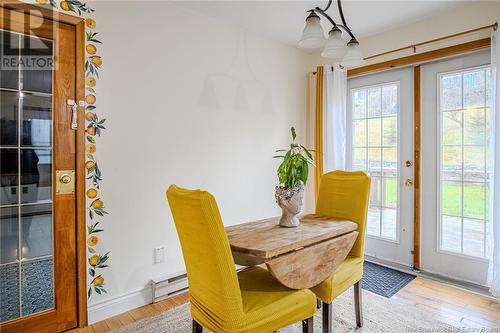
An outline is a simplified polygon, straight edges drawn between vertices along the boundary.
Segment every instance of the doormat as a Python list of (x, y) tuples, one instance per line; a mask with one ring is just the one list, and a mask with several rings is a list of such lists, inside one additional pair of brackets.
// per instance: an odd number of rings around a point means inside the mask
[(364, 264), (364, 272), (362, 280), (362, 288), (369, 291), (385, 297), (390, 298), (415, 278), (416, 276), (386, 267), (371, 262), (365, 261)]

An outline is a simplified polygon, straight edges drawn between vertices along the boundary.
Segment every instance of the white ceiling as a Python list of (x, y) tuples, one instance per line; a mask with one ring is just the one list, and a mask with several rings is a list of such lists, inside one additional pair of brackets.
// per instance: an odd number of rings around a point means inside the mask
[[(324, 8), (327, 1), (261, 1), (174, 1), (177, 4), (205, 14), (214, 18), (222, 20), (256, 33), (295, 47), (301, 34), (306, 16), (306, 11), (317, 6)], [(444, 1), (436, 1), (406, 0), (379, 1), (371, 0), (367, 1), (349, 0), (343, 0), (342, 4), (344, 15), (349, 26), (354, 32), (357, 39), (420, 21), (426, 18), (465, 4), (467, 2), (450, 0)], [(336, 5), (336, 0), (327, 12), (336, 22), (340, 22)], [(322, 19), (324, 29), (326, 33), (331, 27)]]

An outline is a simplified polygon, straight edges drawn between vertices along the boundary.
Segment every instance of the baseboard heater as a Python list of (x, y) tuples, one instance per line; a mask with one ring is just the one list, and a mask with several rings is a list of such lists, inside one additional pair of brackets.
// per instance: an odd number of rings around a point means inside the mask
[(150, 284), (152, 289), (152, 303), (158, 302), (188, 289), (187, 272), (179, 272), (151, 280)]

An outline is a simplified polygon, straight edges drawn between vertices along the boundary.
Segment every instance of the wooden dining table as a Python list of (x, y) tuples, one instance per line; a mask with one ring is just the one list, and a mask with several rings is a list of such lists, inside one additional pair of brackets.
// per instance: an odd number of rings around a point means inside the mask
[(280, 218), (276, 217), (230, 226), (225, 228), (235, 263), (242, 266), (253, 266), (265, 264), (272, 275), (282, 284), (292, 289), (301, 289), (310, 288), (322, 282), (336, 270), (349, 253), (358, 235), (356, 223), (346, 220), (312, 214), (300, 216), (300, 226), (293, 228), (280, 227), (278, 223)]

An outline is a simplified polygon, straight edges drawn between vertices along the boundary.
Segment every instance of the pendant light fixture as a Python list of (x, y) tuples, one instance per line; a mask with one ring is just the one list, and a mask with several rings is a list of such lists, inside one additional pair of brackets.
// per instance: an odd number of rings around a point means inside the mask
[[(337, 0), (338, 8), (342, 24), (337, 24), (326, 12), (331, 5), (333, 0), (329, 0), (327, 6), (323, 9), (317, 7), (308, 11), (309, 15), (306, 19), (306, 24), (302, 34), (302, 37), (298, 43), (301, 48), (314, 49), (324, 47), (321, 56), (327, 58), (340, 62), (347, 67), (354, 67), (362, 65), (364, 61), (361, 51), (359, 49), (359, 43), (347, 24), (342, 11), (341, 0)], [(323, 29), (320, 23), (320, 19), (319, 14), (326, 18), (333, 26), (328, 35), (328, 39), (325, 38)], [(347, 44), (342, 37), (342, 29), (350, 36), (350, 40)]]

